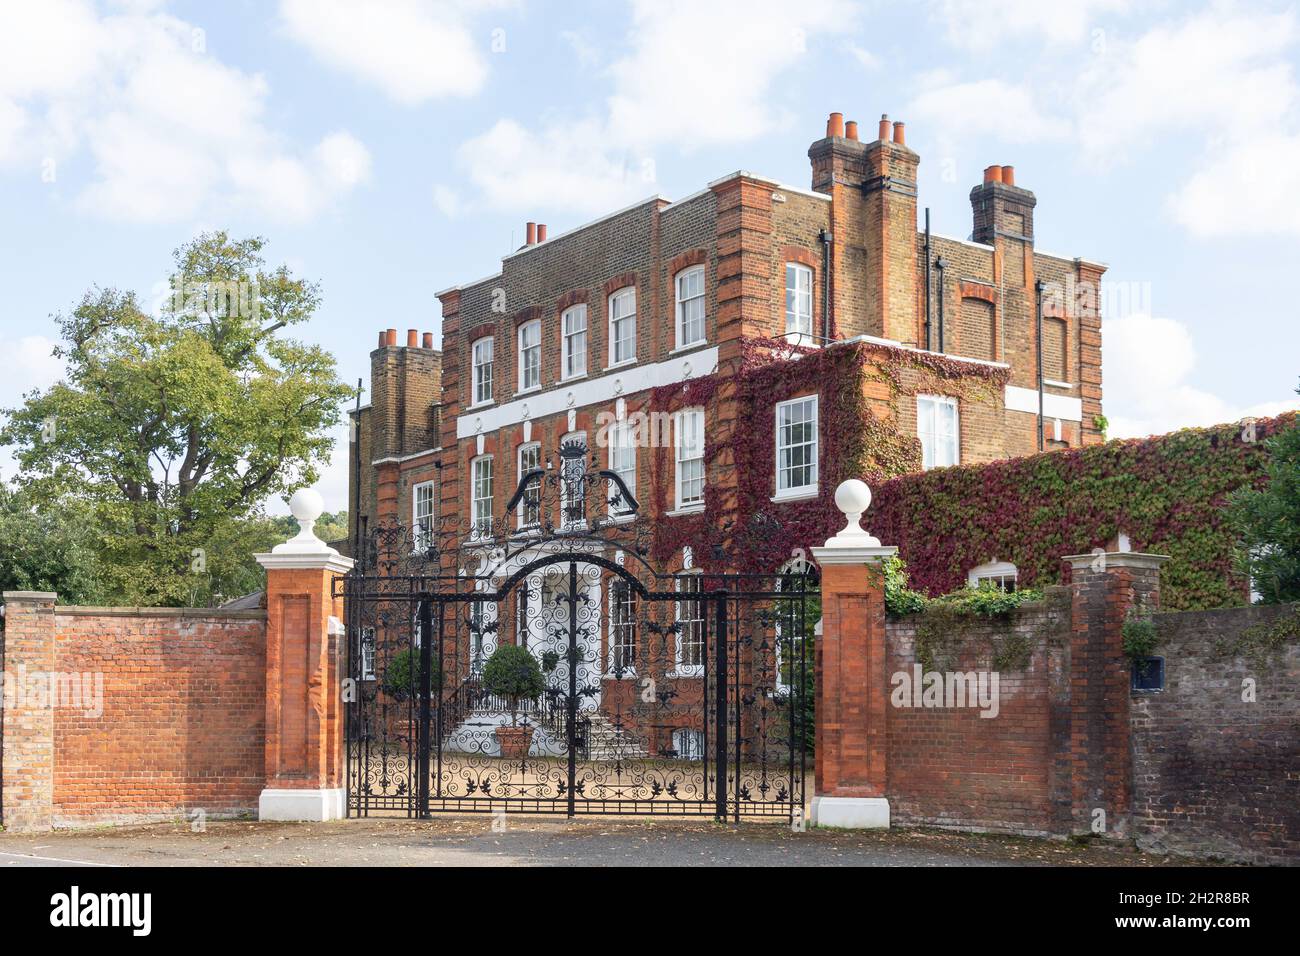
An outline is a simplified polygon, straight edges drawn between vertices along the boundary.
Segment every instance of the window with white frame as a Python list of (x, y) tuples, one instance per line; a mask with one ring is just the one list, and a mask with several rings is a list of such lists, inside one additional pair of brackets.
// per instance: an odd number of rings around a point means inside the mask
[(538, 319), (524, 324), (519, 328), (519, 357), (518, 390), (524, 391), (540, 387), (541, 381), (541, 324)]
[[(608, 434), (609, 448), (609, 469), (620, 477), (631, 495), (636, 498), (636, 451), (633, 430), (628, 422), (620, 422), (610, 427)], [(615, 517), (632, 514), (630, 502), (621, 499), (621, 495), (616, 486), (610, 486), (609, 491), (609, 514)], [(620, 500), (614, 501), (616, 496), (620, 496)]]
[(429, 548), (433, 540), (434, 500), (434, 485), (432, 481), (415, 484), (412, 488), (412, 526), (414, 534), (416, 551), (423, 551)]
[(781, 402), (776, 405), (776, 496), (792, 496), (816, 491), (818, 481), (818, 397), (814, 395)]
[(636, 632), (636, 594), (625, 580), (616, 580), (611, 582), (609, 590), (609, 640), (611, 673), (616, 677), (631, 676), (636, 664), (637, 637)]
[(634, 361), (636, 357), (636, 291), (635, 286), (616, 291), (609, 299), (609, 316), (610, 364), (615, 365)]
[(702, 760), (704, 756), (705, 737), (702, 731), (682, 728), (674, 731), (673, 736), (674, 749), (678, 759), (689, 760)]
[(923, 453), (923, 468), (927, 469), (958, 464), (960, 458), (959, 447), (959, 420), (957, 399), (951, 397), (922, 395), (917, 397), (917, 430)]
[(473, 460), (471, 467), (472, 517), (472, 538), (486, 538), (492, 536), (493, 498), (493, 456), (484, 456)]
[(676, 483), (676, 509), (703, 507), (705, 473), (704, 464), (704, 413), (701, 408), (681, 410), (675, 417)]
[(695, 266), (678, 273), (675, 280), (676, 294), (676, 347), (681, 348), (703, 342), (705, 338), (705, 305), (704, 272), (703, 266)]
[(807, 266), (796, 263), (786, 263), (786, 334), (811, 338), (813, 332), (812, 317), (813, 287), (813, 270)]
[(562, 378), (567, 379), (583, 376), (587, 371), (587, 345), (588, 311), (586, 304), (578, 304), (564, 311), (562, 316), (563, 352)]
[(984, 582), (988, 582), (999, 589), (1008, 592), (1015, 592), (1018, 588), (1018, 568), (1010, 562), (994, 561), (972, 568), (968, 573), (968, 585), (973, 588), (979, 588)]
[(494, 355), (493, 338), (483, 337), (474, 342), (472, 349), (472, 404), (477, 405), (491, 402), (493, 398), (493, 371)]
[[(534, 481), (526, 489), (523, 497), (518, 506), (518, 527), (523, 528), (531, 528), (540, 525), (540, 510), (541, 488), (540, 481)], [(540, 468), (540, 444), (535, 442), (521, 445), (518, 452), (518, 463), (517, 480), (522, 480), (529, 471)]]
[(700, 596), (702, 592), (702, 578), (698, 574), (677, 578), (676, 623), (677, 627), (675, 660), (677, 673), (682, 675), (697, 676), (703, 673), (705, 645), (704, 630), (704, 606)]

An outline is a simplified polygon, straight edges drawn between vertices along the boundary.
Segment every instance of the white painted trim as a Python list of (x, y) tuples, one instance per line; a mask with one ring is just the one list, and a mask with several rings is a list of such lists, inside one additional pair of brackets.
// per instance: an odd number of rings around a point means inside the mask
[[(816, 496), (820, 475), (820, 408), (819, 393), (803, 395), (775, 403), (774, 409), (774, 481), (775, 493), (771, 500), (775, 502), (793, 500)], [(812, 401), (813, 451), (812, 484), (784, 489), (780, 489), (781, 469), (780, 421), (782, 409), (800, 403)]]
[(814, 558), (819, 565), (849, 565), (878, 564), (896, 555), (898, 551), (897, 546), (831, 546), (817, 547), (811, 549)]
[(1045, 386), (1070, 390), (1074, 387), (1071, 383), (1052, 380), (1048, 379), (1043, 380)]
[(389, 456), (372, 460), (372, 466), (391, 463), (402, 463), (431, 454), (441, 452), (441, 446), (425, 449), (417, 452), (402, 456)]
[[(630, 364), (611, 373), (576, 382), (571, 388), (560, 387), (534, 394), (528, 400), (516, 400), (497, 406), (484, 406), (469, 409), (456, 419), (457, 439), (470, 438), (479, 433), (489, 433), (509, 424), (516, 424), (526, 418), (539, 419), (574, 408), (580, 408), (611, 401), (617, 398), (664, 385), (678, 383), (712, 372), (717, 363), (718, 348), (714, 346), (699, 349), (695, 355), (644, 365)], [(528, 414), (524, 416), (523, 407), (528, 406)]]
[(820, 493), (818, 486), (815, 485), (800, 489), (793, 489), (786, 493), (777, 494), (770, 497), (770, 501), (774, 503), (782, 503), (802, 501), (814, 499), (818, 497)]
[(932, 355), (955, 361), (996, 368), (1011, 368), (1008, 363), (984, 360), (947, 353), (937, 352), (906, 345), (898, 341), (867, 335), (860, 335), (847, 339), (830, 341), (826, 343), (827, 347), (864, 342), (921, 354)]
[(811, 807), (811, 822), (814, 826), (845, 829), (867, 829), (890, 828), (890, 807), (887, 798), (856, 798), (814, 795)]
[(668, 198), (660, 194), (656, 194), (556, 234), (548, 236), (546, 242), (523, 247), (502, 257), (503, 263), (555, 242), (561, 239), (626, 213), (658, 201), (671, 202)]
[(258, 819), (262, 821), (303, 822), (324, 822), (341, 819), (345, 816), (345, 794), (343, 789), (293, 789), (265, 788), (259, 796)]
[(328, 553), (280, 553), (260, 553), (252, 555), (262, 567), (268, 570), (325, 570), (344, 574), (352, 569), (354, 562), (352, 558), (342, 556), (331, 548)]
[(471, 280), (464, 283), (449, 287), (445, 289), (435, 293), (435, 297), (441, 298), (443, 295), (457, 291), (462, 291), (503, 277), (503, 273), (499, 271), (475, 280)]
[[(1077, 422), (1082, 422), (1082, 399), (1066, 396), (1044, 393), (1043, 400), (1043, 410), (1045, 418), (1057, 418)], [(1038, 390), (1006, 385), (1004, 396), (1004, 405), (1009, 410), (1038, 414)]]

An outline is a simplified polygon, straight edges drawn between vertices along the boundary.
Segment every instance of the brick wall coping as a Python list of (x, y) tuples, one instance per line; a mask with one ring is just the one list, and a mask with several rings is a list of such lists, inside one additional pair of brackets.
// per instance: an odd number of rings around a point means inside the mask
[(910, 352), (935, 355), (954, 361), (996, 368), (1010, 368), (1009, 363), (972, 358), (949, 353), (941, 353), (906, 345), (898, 341), (864, 334), (845, 339), (832, 341), (825, 344), (826, 348), (858, 343), (863, 343)]
[(7, 601), (55, 601), (58, 595), (54, 592), (22, 591), (7, 591), (3, 593), (3, 599)]
[(1193, 624), (1199, 620), (1212, 621), (1219, 619), (1227, 620), (1243, 615), (1267, 620), (1276, 617), (1284, 617), (1289, 613), (1300, 613), (1300, 601), (1288, 604), (1260, 605), (1241, 605), (1233, 607), (1178, 611), (1158, 611), (1151, 616), (1154, 621), (1175, 620), (1179, 623)]
[(237, 609), (223, 610), (219, 608), (130, 607), (113, 607), (66, 605), (58, 605), (55, 609), (55, 615), (80, 616), (138, 617), (249, 620), (266, 620), (266, 609)]
[(1106, 552), (1102, 554), (1065, 555), (1062, 560), (1070, 563), (1072, 568), (1076, 570), (1088, 568), (1099, 557), (1104, 557), (1106, 568), (1119, 567), (1157, 570), (1166, 562), (1170, 560), (1170, 556), (1135, 552)]
[(418, 458), (441, 452), (443, 446), (439, 446), (425, 449), (412, 453), (400, 456), (391, 456), (379, 458), (372, 460), (371, 465), (376, 466), (383, 464), (397, 463), (398, 464)]

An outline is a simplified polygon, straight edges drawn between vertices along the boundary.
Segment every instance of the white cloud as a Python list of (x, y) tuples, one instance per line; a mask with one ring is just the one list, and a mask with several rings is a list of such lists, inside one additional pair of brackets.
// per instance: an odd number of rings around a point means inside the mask
[(586, 117), (551, 115), (531, 128), (507, 116), (460, 147), (459, 159), (489, 207), (534, 212), (549, 207), (580, 213), (604, 211), (655, 192), (654, 149), (667, 144), (686, 153), (699, 147), (754, 140), (789, 121), (773, 91), (781, 73), (807, 56), (812, 38), (848, 28), (856, 8), (845, 0), (806, 0), (793, 6), (781, 0), (722, 0), (704, 5), (693, 0), (633, 0), (630, 48), (607, 67), (612, 89), (603, 112)]
[(361, 6), (350, 0), (282, 0), (279, 11), (285, 31), (327, 65), (358, 77), (400, 103), (413, 106), (438, 97), (472, 95), (482, 87), (488, 72), (485, 54), (489, 36), (476, 36), (467, 20), (471, 10), (489, 5), (433, 0), (372, 0)]
[(263, 77), (228, 66), (206, 51), (206, 36), (195, 26), (143, 3), (119, 5), (120, 12), (100, 17), (89, 3), (78, 0), (54, 0), (40, 5), (7, 4), (0, 9), (0, 160), (20, 167), (52, 159), (61, 162), (84, 149), (94, 164), (91, 180), (76, 196), (80, 208), (111, 219), (165, 223), (220, 213), (231, 206), (253, 207), (276, 218), (307, 219), (356, 186), (368, 174), (369, 156), (362, 144), (345, 132), (335, 133), (303, 152), (288, 144), (263, 119), (270, 88)]
[(961, 0), (938, 0), (932, 4), (934, 17), (945, 24), (947, 40), (955, 46), (984, 52), (1010, 39), (1029, 39), (1059, 45), (1079, 42), (1087, 37), (1088, 31), (1100, 14), (1126, 12), (1134, 5), (1127, 0)]
[(463, 205), (458, 192), (452, 188), (442, 184), (435, 184), (432, 194), (434, 205), (443, 215), (449, 218), (456, 218), (463, 212)]
[(915, 121), (922, 121), (944, 136), (956, 141), (989, 133), (1008, 143), (1026, 143), (1064, 139), (1071, 134), (1070, 122), (1047, 114), (1038, 106), (1030, 87), (1013, 85), (996, 78), (970, 82), (948, 82), (922, 91), (909, 105), (905, 115)]
[(635, 153), (620, 154), (611, 149), (604, 124), (595, 120), (547, 124), (535, 132), (510, 119), (502, 119), (483, 134), (464, 143), (458, 150), (458, 159), (490, 207), (502, 210), (537, 210), (546, 207), (586, 214), (609, 211), (655, 192), (655, 168), (651, 158)]
[(1277, 14), (1243, 13), (1234, 7), (1216, 6), (1174, 23), (1157, 25), (1130, 43), (1111, 42), (1106, 52), (1081, 77), (1077, 92), (1080, 110), (1079, 129), (1083, 144), (1095, 159), (1104, 161), (1124, 158), (1133, 148), (1147, 145), (1168, 132), (1190, 132), (1203, 142), (1223, 137), (1235, 139), (1274, 128), (1285, 119), (1297, 100), (1297, 87), (1289, 57), (1297, 40), (1297, 17), (1290, 11)]
[(1266, 417), (1300, 407), (1300, 396), (1293, 395), (1246, 407), (1235, 406), (1216, 395), (1192, 385), (1187, 381), (1196, 364), (1196, 352), (1190, 330), (1177, 320), (1140, 315), (1108, 320), (1103, 327), (1105, 382), (1104, 408), (1110, 423), (1109, 437), (1140, 437), (1192, 426), (1204, 426), (1237, 421), (1244, 417)]
[(1300, 235), (1300, 135), (1277, 134), (1251, 137), (1246, 141), (1211, 149), (1208, 159), (1168, 200), (1167, 206), (1174, 219), (1199, 238), (1254, 235)]
[(873, 52), (854, 43), (849, 43), (846, 47), (847, 52), (852, 56), (863, 69), (872, 72), (879, 70), (883, 64), (881, 58)]

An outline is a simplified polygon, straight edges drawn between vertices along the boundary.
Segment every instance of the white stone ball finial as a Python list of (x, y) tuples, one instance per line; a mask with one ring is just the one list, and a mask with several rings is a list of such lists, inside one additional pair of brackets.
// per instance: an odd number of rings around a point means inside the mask
[(318, 553), (329, 552), (333, 550), (314, 533), (314, 524), (324, 511), (324, 502), (322, 496), (312, 488), (301, 488), (292, 495), (288, 502), (290, 512), (297, 521), (300, 529), (296, 536), (274, 548), (272, 552), (276, 554), (295, 553)]
[(880, 547), (879, 540), (870, 535), (861, 525), (861, 518), (870, 505), (872, 498), (871, 491), (866, 483), (858, 479), (848, 479), (840, 484), (835, 491), (834, 501), (846, 518), (846, 525), (838, 534), (826, 542), (826, 547)]

